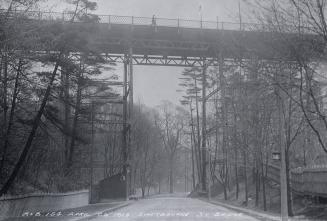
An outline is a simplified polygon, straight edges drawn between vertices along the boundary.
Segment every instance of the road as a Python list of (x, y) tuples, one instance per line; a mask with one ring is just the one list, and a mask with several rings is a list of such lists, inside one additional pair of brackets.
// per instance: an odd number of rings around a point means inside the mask
[(216, 220), (241, 221), (257, 221), (258, 219), (215, 205), (197, 199), (193, 199), (179, 196), (161, 196), (137, 201), (128, 206), (110, 213), (104, 213), (92, 219), (94, 221), (110, 220), (111, 221), (139, 221), (143, 220), (148, 221), (152, 220), (165, 221), (177, 220), (198, 221), (202, 220), (211, 221)]

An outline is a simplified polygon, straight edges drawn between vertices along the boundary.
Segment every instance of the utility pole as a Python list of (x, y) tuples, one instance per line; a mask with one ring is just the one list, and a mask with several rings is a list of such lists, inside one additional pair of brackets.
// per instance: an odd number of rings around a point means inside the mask
[(281, 154), (280, 179), (280, 187), (281, 209), (281, 215), (282, 221), (287, 221), (288, 219), (288, 196), (287, 191), (286, 162), (286, 152), (284, 138), (284, 132), (283, 127), (284, 129), (283, 116), (282, 105), (283, 99), (282, 92), (280, 89), (280, 77), (278, 73), (276, 73), (276, 93), (277, 97), (278, 113), (278, 126), (279, 128), (278, 133), (279, 139), (279, 143)]
[(205, 59), (203, 59), (202, 78), (202, 166), (202, 191), (206, 192), (206, 177), (207, 179), (206, 170), (206, 146), (206, 73), (207, 67)]
[(93, 203), (93, 161), (94, 143), (94, 104), (92, 99), (91, 106), (91, 142), (90, 165), (90, 193), (89, 202), (90, 204)]

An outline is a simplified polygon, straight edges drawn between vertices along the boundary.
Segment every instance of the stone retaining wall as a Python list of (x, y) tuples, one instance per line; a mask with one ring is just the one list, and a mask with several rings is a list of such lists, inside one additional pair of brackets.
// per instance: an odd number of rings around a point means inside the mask
[(42, 212), (48, 212), (59, 211), (63, 209), (75, 208), (83, 206), (88, 205), (89, 201), (89, 190), (84, 190), (82, 191), (63, 193), (49, 193), (31, 194), (19, 196), (9, 197), (4, 197), (0, 198), (0, 220), (6, 217), (14, 217), (21, 216), (27, 212), (31, 213)]

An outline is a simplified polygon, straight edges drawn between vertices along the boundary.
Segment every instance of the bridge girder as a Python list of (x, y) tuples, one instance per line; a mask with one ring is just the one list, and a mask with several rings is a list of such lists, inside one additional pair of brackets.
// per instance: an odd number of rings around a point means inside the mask
[(184, 50), (188, 50), (199, 52), (203, 51), (204, 52), (208, 50), (209, 48), (213, 48), (214, 46), (213, 44), (205, 42), (193, 41), (173, 41), (169, 40), (147, 39), (132, 39), (124, 38), (126, 39), (118, 38), (109, 38), (111, 39), (107, 39), (105, 43), (101, 43), (102, 45), (104, 44), (112, 46), (112, 45), (128, 47), (136, 48), (149, 49), (165, 49)]
[[(186, 57), (162, 56), (143, 55), (133, 55), (132, 59), (134, 65), (141, 65), (162, 66), (167, 66), (188, 67), (203, 67), (205, 61), (208, 66), (218, 66), (218, 62), (216, 58), (208, 58)], [(116, 63), (116, 62), (121, 63), (125, 62), (125, 55), (121, 54), (114, 54), (116, 55), (111, 54), (107, 54), (103, 57), (109, 62)]]

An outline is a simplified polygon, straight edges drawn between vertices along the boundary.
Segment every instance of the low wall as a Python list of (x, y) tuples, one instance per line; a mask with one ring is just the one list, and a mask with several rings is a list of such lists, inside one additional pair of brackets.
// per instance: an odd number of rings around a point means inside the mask
[[(292, 169), (290, 174), (291, 176), (291, 188), (296, 192), (303, 195), (310, 195), (314, 196), (327, 197), (327, 190), (326, 186), (327, 182), (327, 165), (316, 165), (300, 168)], [(279, 183), (280, 179), (280, 168), (274, 165), (268, 165), (268, 173), (267, 175), (269, 179), (275, 182)]]
[(59, 211), (65, 209), (74, 208), (83, 206), (88, 205), (89, 201), (89, 190), (83, 190), (83, 191), (63, 193), (57, 193), (55, 194), (51, 193), (31, 194), (19, 196), (9, 197), (4, 197), (0, 198), (0, 220), (5, 217), (13, 217), (20, 216), (26, 212), (34, 213), (39, 212), (48, 212)]

